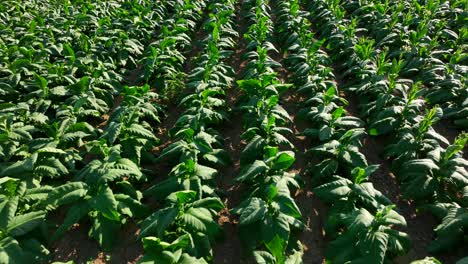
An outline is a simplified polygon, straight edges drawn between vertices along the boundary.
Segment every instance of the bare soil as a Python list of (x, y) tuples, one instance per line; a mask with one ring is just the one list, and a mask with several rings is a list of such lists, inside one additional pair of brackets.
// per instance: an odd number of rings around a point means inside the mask
[[(287, 125), (292, 130), (294, 134), (287, 137), (293, 144), (296, 149), (294, 149), (296, 159), (289, 172), (299, 175), (303, 186), (292, 195), (302, 214), (302, 221), (306, 226), (306, 230), (298, 233), (298, 238), (304, 248), (303, 263), (325, 263), (325, 255), (326, 245), (328, 241), (324, 228), (324, 224), (326, 220), (328, 208), (311, 190), (310, 176), (305, 174), (305, 170), (312, 158), (305, 155), (306, 150), (317, 144), (304, 136), (298, 136), (299, 133), (310, 127), (307, 121), (302, 120), (296, 116), (300, 109), (300, 103), (305, 99), (296, 91), (294, 86), (281, 95), (280, 104), (288, 113), (293, 121)], [(283, 66), (285, 65), (286, 53), (277, 45), (279, 53), (271, 53), (271, 58), (280, 63), (283, 67), (274, 70), (278, 73), (279, 80), (283, 83), (292, 83), (292, 74)], [(272, 10), (276, 10), (276, 1), (272, 1)], [(276, 23), (276, 14), (272, 14), (271, 19)], [(275, 34), (275, 40), (281, 41), (280, 37)]]
[(88, 238), (88, 231), (91, 227), (90, 224), (85, 222), (81, 224), (76, 224), (61, 238), (53, 243), (51, 247), (52, 258), (52, 262), (58, 261), (65, 262), (71, 260), (75, 261), (75, 263), (86, 263), (87, 261), (91, 261), (96, 264), (107, 263), (136, 263), (143, 253), (143, 249), (140, 242), (136, 241), (138, 232), (138, 228), (136, 224), (130, 223), (123, 226), (116, 235), (115, 243), (112, 252), (105, 254), (100, 248), (99, 244), (95, 240)]
[[(296, 160), (292, 167), (291, 171), (301, 176), (303, 183), (303, 188), (296, 190), (294, 198), (303, 216), (303, 222), (308, 228), (299, 234), (298, 238), (304, 247), (304, 252), (303, 259), (304, 263), (325, 263), (325, 251), (328, 240), (324, 228), (324, 224), (326, 220), (328, 208), (311, 190), (310, 176), (304, 174), (304, 170), (310, 161), (310, 157), (305, 156), (305, 151), (315, 143), (303, 136), (294, 136), (289, 138), (296, 148)], [(299, 111), (299, 102), (302, 101), (299, 95), (293, 90), (289, 90), (284, 95), (283, 106), (293, 119), (294, 121), (290, 124), (290, 128), (296, 135), (308, 127), (307, 123), (297, 118), (295, 114)]]
[[(225, 147), (229, 154), (232, 160), (232, 164), (220, 170), (222, 176), (218, 178), (218, 188), (224, 193), (223, 201), (226, 207), (219, 215), (218, 221), (224, 232), (223, 239), (216, 244), (213, 250), (214, 254), (214, 263), (243, 263), (243, 256), (242, 246), (238, 233), (238, 217), (235, 215), (231, 215), (230, 210), (238, 205), (242, 200), (245, 187), (235, 182), (235, 179), (239, 172), (240, 168), (240, 154), (246, 143), (242, 141), (240, 137), (243, 131), (242, 122), (242, 114), (235, 110), (241, 94), (240, 90), (235, 83), (232, 88), (227, 91), (226, 98), (226, 103), (230, 109), (229, 118), (220, 131), (225, 140)], [(239, 35), (236, 42), (238, 44), (233, 54), (230, 65), (235, 71), (237, 80), (241, 78), (246, 64), (240, 59), (245, 50), (245, 43), (243, 40), (243, 35), (246, 29), (245, 24), (240, 18), (240, 5), (236, 5), (237, 22)]]

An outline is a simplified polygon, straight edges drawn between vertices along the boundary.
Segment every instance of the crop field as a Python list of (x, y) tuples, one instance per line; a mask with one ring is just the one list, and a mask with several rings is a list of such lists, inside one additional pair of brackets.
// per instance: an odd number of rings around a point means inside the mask
[(468, 264), (468, 4), (467, 0), (49, 0), (1, 0), (0, 5), (0, 264), (71, 263), (220, 264), (233, 263), (292, 264)]

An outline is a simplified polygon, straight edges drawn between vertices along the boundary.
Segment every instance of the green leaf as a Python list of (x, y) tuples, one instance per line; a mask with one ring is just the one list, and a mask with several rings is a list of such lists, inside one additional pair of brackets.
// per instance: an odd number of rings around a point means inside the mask
[(275, 258), (276, 259), (278, 263), (284, 263), (284, 257), (285, 259), (284, 253), (286, 245), (286, 241), (285, 241), (277, 235), (272, 239), (272, 240), (265, 243), (265, 245)]
[(241, 181), (239, 182), (252, 180), (256, 177), (267, 171), (269, 167), (267, 165), (265, 162), (258, 160), (257, 159), (254, 163), (244, 168), (236, 179), (236, 181)]
[(256, 159), (261, 154), (263, 149), (266, 144), (266, 140), (259, 135), (256, 135), (247, 145), (244, 149), (241, 154), (241, 164), (247, 164)]
[(2, 185), (6, 183), (6, 182), (13, 181), (19, 181), (19, 179), (8, 177), (4, 177), (0, 178), (0, 185)]
[(327, 126), (323, 126), (319, 131), (318, 133), (320, 141), (325, 141), (331, 138), (333, 131), (331, 127)]
[(47, 80), (43, 77), (37, 74), (38, 73), (33, 73), (35, 80), (36, 84), (42, 89), (46, 89), (48, 85), (48, 84)]
[(0, 204), (0, 230), (7, 230), (9, 224), (13, 219), (15, 215), (18, 205), (18, 197), (13, 197), (13, 198), (6, 200), (5, 200), (1, 203)]
[(184, 141), (178, 141), (168, 146), (170, 147), (165, 148), (157, 160), (167, 159), (176, 157), (178, 158), (181, 152), (186, 148), (188, 148), (187, 143)]
[(113, 221), (102, 215), (98, 214), (98, 216), (94, 219), (93, 224), (89, 232), (89, 235), (98, 241), (98, 242), (105, 251), (110, 251), (115, 243), (116, 234), (117, 234), (119, 230), (120, 224), (119, 222)]
[(369, 135), (374, 136), (382, 135), (387, 134), (395, 130), (396, 121), (394, 117), (389, 117), (377, 121), (377, 122), (371, 124), (369, 130)]
[(373, 258), (371, 258), (372, 263), (384, 263), (385, 256), (387, 252), (388, 236), (385, 232), (375, 232), (373, 233), (367, 233), (365, 239), (359, 244), (359, 248), (361, 252), (364, 256), (369, 255)]
[(202, 156), (207, 161), (217, 166), (226, 166), (232, 163), (231, 162), (231, 161), (229, 153), (222, 149), (215, 149), (210, 153), (208, 153)]
[(116, 221), (120, 221), (120, 215), (117, 210), (117, 206), (118, 204), (111, 189), (107, 186), (102, 187), (96, 195), (92, 197), (89, 201), (90, 206), (95, 210), (99, 212), (104, 216), (111, 220)]
[(302, 217), (300, 210), (292, 197), (284, 195), (278, 195), (276, 200), (280, 207), (281, 212), (287, 215), (298, 219)]
[(160, 209), (145, 219), (141, 224), (141, 231), (139, 237), (143, 237), (148, 236), (153, 234), (159, 237), (162, 237), (165, 231), (174, 221), (179, 213), (179, 209), (171, 207), (169, 208)]
[(271, 169), (273, 170), (277, 170), (284, 171), (288, 169), (295, 161), (295, 157), (294, 152), (290, 151), (283, 151), (285, 152), (280, 152), (275, 159)]
[(267, 211), (267, 205), (262, 199), (255, 197), (252, 198), (250, 198), (248, 203), (245, 208), (243, 208), (242, 207), (240, 216), (239, 223), (241, 226), (250, 224), (261, 220), (265, 215)]
[(197, 176), (204, 180), (207, 180), (214, 179), (218, 173), (217, 170), (209, 167), (198, 164), (196, 164), (195, 167), (195, 171)]
[(20, 185), (20, 180), (18, 179), (7, 177), (2, 177), (1, 179), (0, 177), (0, 181), (3, 180), (3, 182), (0, 182), (1, 188), (2, 186), (2, 190), (0, 193), (10, 197), (15, 196), (16, 193), (19, 185)]
[(387, 247), (390, 252), (394, 252), (394, 254), (399, 255), (403, 255), (407, 253), (411, 247), (411, 240), (408, 234), (392, 229), (388, 229), (385, 231), (388, 235), (389, 233), (388, 243)]
[(47, 210), (52, 210), (57, 208), (62, 205), (71, 203), (76, 201), (80, 198), (85, 196), (87, 192), (87, 187), (85, 183), (81, 182), (70, 182), (57, 187), (56, 187), (48, 194), (46, 199), (41, 203), (46, 206)]
[(468, 141), (468, 133), (462, 133), (457, 137), (455, 141), (452, 145), (448, 146), (444, 154), (444, 159), (447, 160), (451, 159), (456, 153), (460, 152), (464, 148)]
[(262, 251), (256, 250), (253, 252), (253, 256), (254, 258), (256, 263), (264, 264), (271, 263), (276, 263), (275, 257), (273, 255), (266, 251)]
[(295, 253), (288, 256), (285, 262), (285, 264), (302, 264), (303, 262), (302, 260), (303, 254), (302, 246), (300, 251), (295, 251)]
[(12, 236), (19, 236), (23, 235), (27, 233), (38, 226), (38, 225), (44, 221), (46, 215), (45, 211), (35, 211), (37, 212), (32, 212), (16, 216), (9, 222), (7, 232)]
[[(433, 257), (427, 257), (421, 260), (412, 261), (410, 264), (443, 264), (440, 261)], [(458, 263), (456, 264), (460, 264), (462, 263)]]
[(197, 196), (197, 194), (195, 191), (191, 190), (183, 190), (185, 191), (180, 191), (172, 193), (172, 194), (167, 197), (167, 200), (174, 204), (185, 204), (189, 202), (194, 200)]
[(171, 177), (162, 181), (157, 184), (152, 186), (143, 192), (145, 196), (150, 195), (154, 196), (157, 200), (162, 200), (168, 196), (170, 194), (179, 190), (180, 184), (177, 177)]
[[(207, 225), (206, 225), (204, 220), (207, 220), (204, 218), (210, 218), (210, 215), (205, 215), (201, 214), (202, 218), (198, 213), (199, 212), (194, 209), (196, 208), (191, 208), (185, 212), (180, 218), (180, 219), (184, 226), (185, 226), (195, 231), (205, 233), (209, 231)], [(198, 208), (196, 209), (200, 209), (202, 208)]]
[(147, 215), (149, 211), (149, 208), (137, 200), (132, 197), (128, 195), (122, 194), (116, 194), (115, 197), (118, 202), (118, 211), (131, 217), (139, 218), (143, 217)]
[(0, 241), (0, 263), (14, 263), (12, 264), (19, 263), (25, 263), (25, 261), (30, 261), (26, 258), (26, 254), (20, 246), (18, 242), (18, 241), (11, 237), (6, 237), (1, 240)]
[(224, 204), (223, 203), (219, 198), (215, 197), (209, 197), (193, 202), (192, 205), (195, 208), (199, 207), (202, 208), (212, 209), (218, 211), (219, 211), (224, 208)]
[(406, 222), (404, 217), (393, 210), (390, 210), (383, 216), (381, 220), (383, 224), (387, 225), (406, 226)]
[(350, 185), (352, 185), (352, 182), (347, 179), (343, 178), (337, 178), (339, 179), (333, 181), (314, 188), (314, 193), (319, 197), (324, 200), (329, 202), (333, 202), (338, 200), (348, 195), (351, 191)]
[(123, 127), (123, 124), (112, 121), (111, 121), (107, 128), (103, 137), (107, 139), (110, 144), (114, 144), (114, 142), (118, 139)]

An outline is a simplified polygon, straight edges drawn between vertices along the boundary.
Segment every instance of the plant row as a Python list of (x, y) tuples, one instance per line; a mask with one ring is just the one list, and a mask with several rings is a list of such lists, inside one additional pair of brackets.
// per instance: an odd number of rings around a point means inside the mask
[(145, 190), (144, 194), (155, 198), (161, 206), (142, 222), (139, 236), (143, 238), (145, 254), (141, 262), (174, 263), (211, 263), (213, 259), (212, 247), (222, 231), (216, 220), (217, 213), (225, 207), (216, 190), (215, 179), (219, 174), (219, 168), (230, 164), (230, 157), (223, 147), (224, 141), (217, 129), (227, 118), (226, 112), (225, 91), (233, 84), (233, 69), (225, 63), (230, 56), (235, 45), (234, 39), (238, 34), (233, 29), (234, 2), (230, 0), (216, 0), (207, 3), (207, 17), (202, 32), (207, 36), (201, 40), (201, 53), (192, 63), (195, 65), (187, 77), (186, 86), (188, 93), (181, 99), (179, 104), (184, 110), (169, 133), (173, 142), (162, 151), (158, 158), (158, 162), (167, 162), (173, 166), (167, 178)]
[[(448, 118), (453, 121), (455, 125), (461, 128), (466, 128), (468, 96), (466, 78), (464, 74), (466, 70), (466, 59), (463, 54), (464, 44), (468, 36), (466, 27), (461, 26), (462, 8), (467, 7), (464, 3), (453, 1), (432, 1), (422, 4), (417, 1), (408, 2), (400, 1), (395, 2), (359, 3), (355, 0), (347, 3), (331, 5), (339, 21), (342, 17), (341, 26), (348, 34), (348, 40), (358, 47), (357, 57), (365, 64), (374, 64), (378, 74), (370, 78), (366, 76), (360, 76), (353, 88), (360, 94), (366, 94), (369, 89), (375, 89), (386, 90), (385, 78), (381, 74), (386, 72), (421, 83), (422, 87), (421, 92), (428, 104), (433, 106), (439, 104), (444, 111), (444, 118)], [(347, 74), (352, 74), (356, 65), (350, 61), (342, 64)], [(340, 60), (352, 55), (349, 49), (338, 53), (336, 60)], [(343, 35), (329, 40), (336, 46), (343, 40)], [(407, 12), (403, 14), (402, 10), (415, 10), (415, 12)], [(353, 32), (359, 32), (359, 37), (355, 37)], [(395, 82), (395, 78), (391, 78), (390, 82)], [(363, 85), (362, 78), (367, 78)]]
[(247, 189), (245, 196), (237, 207), (231, 211), (239, 216), (239, 232), (248, 256), (258, 263), (301, 263), (302, 247), (293, 234), (305, 228), (301, 220), (301, 213), (291, 194), (291, 190), (299, 187), (297, 174), (287, 172), (295, 161), (294, 147), (287, 137), (291, 136), (292, 132), (286, 125), (292, 121), (289, 115), (279, 102), (281, 94), (291, 85), (281, 83), (275, 70), (282, 65), (270, 58), (270, 54), (278, 52), (272, 43), (273, 33), (273, 23), (270, 16), (269, 0), (244, 1), (242, 15), (247, 22), (248, 28), (244, 36), (246, 43), (246, 49), (243, 58), (246, 65), (242, 79), (237, 82), (243, 93), (240, 102), (239, 109), (243, 114), (243, 123), (244, 131), (240, 136), (247, 144), (241, 153), (240, 160), (241, 169), (236, 181), (245, 185)]
[(368, 178), (378, 169), (379, 165), (368, 165), (365, 157), (359, 150), (362, 146), (361, 140), (366, 133), (363, 128), (364, 122), (358, 118), (346, 115), (344, 107), (347, 103), (339, 94), (330, 66), (331, 61), (327, 54), (320, 49), (324, 42), (323, 40), (315, 40), (313, 34), (310, 30), (309, 13), (301, 10), (300, 2), (296, 0), (279, 2), (277, 15), (279, 36), (286, 40), (284, 49), (287, 53), (286, 64), (298, 89), (305, 99), (301, 103), (302, 108), (299, 112), (299, 117), (307, 120), (311, 127), (300, 133), (311, 139), (315, 146), (305, 152), (312, 157), (307, 173), (312, 175), (313, 192), (330, 206), (325, 226), (326, 234), (332, 238), (326, 253), (327, 260), (331, 263), (386, 263), (396, 256), (405, 254), (410, 249), (410, 240), (407, 234), (401, 232), (396, 228), (406, 226), (406, 221), (395, 209), (390, 200), (374, 187)]
[[(148, 152), (158, 141), (153, 132), (153, 127), (161, 120), (162, 108), (154, 101), (160, 97), (147, 85), (136, 87), (125, 86), (124, 75), (135, 68), (144, 46), (139, 40), (149, 42), (162, 21), (169, 18), (178, 3), (170, 1), (162, 2), (143, 1), (138, 3), (133, 1), (92, 3), (84, 1), (71, 5), (65, 2), (64, 6), (52, 3), (45, 5), (36, 1), (27, 1), (24, 6), (9, 1), (4, 8), (12, 11), (11, 16), (3, 17), (2, 29), (9, 37), (2, 39), (2, 85), (4, 95), (2, 103), (1, 180), (0, 213), (3, 220), (0, 226), (0, 250), (2, 263), (45, 262), (48, 252), (45, 246), (58, 239), (77, 223), (90, 222), (89, 235), (100, 243), (104, 250), (110, 250), (115, 241), (116, 230), (131, 218), (145, 216), (149, 210), (141, 203), (142, 195), (133, 185), (147, 179), (139, 167), (142, 160), (151, 157)], [(45, 221), (48, 214), (65, 205), (67, 212), (58, 229), (51, 223)]]
[[(350, 14), (351, 18), (356, 20), (356, 26), (363, 28), (369, 37), (375, 41), (370, 49), (381, 49), (380, 56), (386, 53), (387, 60), (402, 59), (400, 75), (422, 83), (424, 88), (423, 92), (426, 102), (432, 106), (439, 104), (444, 112), (443, 117), (451, 119), (455, 125), (461, 128), (466, 128), (468, 123), (468, 91), (465, 73), (467, 69), (466, 57), (463, 53), (468, 36), (467, 28), (463, 26), (463, 12), (466, 8), (466, 4), (458, 1), (432, 1), (424, 3), (413, 1), (411, 2), (379, 3), (378, 5), (351, 3), (343, 5), (345, 12)], [(402, 10), (415, 10), (402, 16)], [(381, 64), (385, 71), (388, 66), (386, 62)], [(369, 50), (371, 54), (376, 53)]]
[[(387, 56), (389, 52), (383, 47), (373, 50), (374, 39), (362, 38), (356, 39), (353, 32), (363, 31), (356, 26), (356, 19), (334, 25), (343, 15), (342, 7), (317, 2), (308, 9), (313, 10), (312, 15), (318, 25), (323, 25), (322, 37), (329, 39), (329, 46), (335, 53), (351, 57), (346, 66), (349, 70), (345, 73), (356, 80), (351, 89), (360, 95), (361, 115), (369, 122), (369, 134), (375, 136), (387, 136), (387, 142), (383, 156), (391, 160), (391, 168), (401, 185), (403, 195), (407, 200), (412, 200), (423, 209), (428, 209), (443, 222), (435, 229), (437, 237), (429, 247), (429, 252), (436, 253), (451, 249), (466, 238), (466, 221), (464, 221), (467, 205), (466, 201), (468, 177), (467, 168), (468, 163), (462, 156), (462, 150), (466, 144), (468, 138), (467, 134), (461, 134), (452, 145), (431, 127), (443, 116), (443, 110), (436, 106), (426, 110), (426, 93), (419, 82), (413, 82), (406, 78), (412, 60), (402, 56), (391, 61)], [(425, 110), (425, 114), (420, 114)]]

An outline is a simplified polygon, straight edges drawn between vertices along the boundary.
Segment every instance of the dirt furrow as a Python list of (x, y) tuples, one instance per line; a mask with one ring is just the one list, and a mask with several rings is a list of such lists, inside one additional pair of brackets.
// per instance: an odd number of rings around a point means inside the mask
[[(303, 216), (303, 221), (307, 228), (298, 235), (298, 239), (304, 247), (303, 263), (310, 263), (317, 264), (325, 262), (325, 251), (327, 240), (325, 235), (324, 224), (326, 220), (327, 211), (327, 207), (311, 190), (310, 177), (304, 174), (306, 168), (311, 159), (305, 155), (305, 151), (313, 146), (314, 142), (304, 136), (298, 136), (299, 133), (309, 127), (307, 122), (297, 117), (300, 107), (300, 103), (304, 100), (295, 88), (298, 88), (293, 86), (282, 95), (280, 101), (281, 105), (288, 113), (293, 121), (287, 125), (295, 134), (287, 137), (295, 147), (295, 162), (292, 166), (290, 172), (298, 174), (303, 182), (303, 186), (292, 195)], [(286, 83), (292, 83), (294, 78), (285, 66), (286, 52), (280, 48), (282, 39), (278, 35), (274, 35), (279, 53), (270, 54), (272, 58), (283, 66), (276, 71), (281, 82)], [(274, 13), (276, 9), (276, 1), (272, 1), (271, 4), (273, 13), (272, 19), (276, 25), (276, 16)]]
[[(236, 110), (236, 105), (241, 95), (240, 91), (235, 83), (226, 93), (226, 101), (230, 110), (229, 115), (229, 120), (226, 121), (220, 131), (225, 141), (225, 147), (231, 158), (232, 164), (221, 169), (218, 181), (218, 186), (222, 193), (222, 198), (226, 208), (220, 212), (218, 220), (219, 225), (223, 228), (223, 237), (221, 241), (217, 242), (214, 248), (214, 263), (241, 263), (242, 245), (239, 236), (238, 225), (238, 220), (236, 216), (230, 214), (230, 210), (236, 206), (241, 202), (244, 187), (238, 184), (234, 180), (238, 174), (240, 169), (240, 154), (245, 145), (240, 136), (243, 131), (242, 122), (242, 114)], [(246, 26), (241, 17), (241, 2), (236, 7), (236, 23), (238, 26), (237, 31), (239, 35), (236, 41), (238, 44), (233, 54), (230, 65), (236, 74), (236, 80), (241, 79), (245, 66), (241, 58), (245, 51), (245, 43), (243, 40), (243, 35), (246, 30)]]

